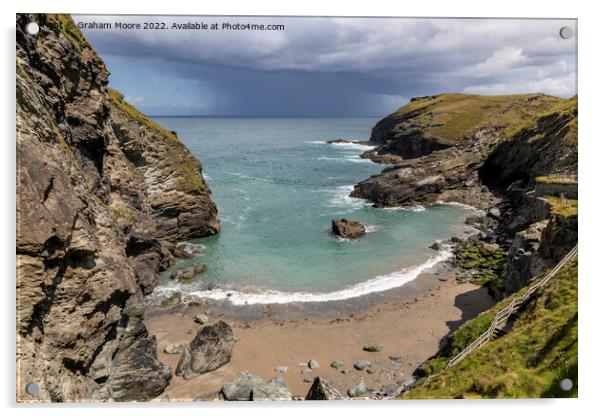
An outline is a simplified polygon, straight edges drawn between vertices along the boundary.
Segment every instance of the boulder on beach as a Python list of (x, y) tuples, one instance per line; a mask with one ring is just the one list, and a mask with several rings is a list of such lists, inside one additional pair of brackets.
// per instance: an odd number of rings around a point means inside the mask
[(366, 393), (367, 389), (365, 384), (363, 380), (360, 380), (359, 382), (350, 388), (349, 388), (347, 392), (348, 396), (352, 397), (357, 397), (362, 395)]
[(195, 316), (194, 321), (195, 322), (202, 325), (208, 323), (209, 319), (207, 315), (203, 314), (199, 314)]
[(185, 344), (178, 343), (176, 344), (170, 344), (164, 347), (163, 352), (166, 354), (181, 354), (185, 348)]
[(188, 380), (218, 368), (230, 361), (235, 340), (233, 332), (230, 326), (222, 320), (211, 326), (204, 326), (197, 334), (189, 346), (184, 349), (176, 370), (176, 375), (181, 376)]
[(292, 400), (292, 395), (284, 383), (282, 377), (276, 377), (265, 384), (262, 378), (249, 372), (241, 372), (238, 378), (230, 382), (223, 385), (221, 390), (221, 394), (225, 400), (232, 401), (262, 401), (267, 400), (271, 401), (278, 400)]
[(320, 366), (316, 359), (310, 359), (307, 365), (309, 369), (314, 370), (319, 368)]
[(365, 226), (358, 221), (342, 218), (337, 218), (332, 220), (332, 230), (333, 234), (339, 236), (343, 238), (348, 238), (352, 239), (357, 238), (365, 234), (366, 230)]
[(370, 345), (366, 345), (363, 347), (363, 351), (372, 352), (379, 352), (382, 350), (382, 346), (381, 346), (377, 344), (368, 344)]
[(267, 384), (257, 384), (252, 388), (251, 393), (250, 400), (255, 401), (273, 401), (292, 400), (292, 394), (285, 385), (282, 377), (278, 377), (271, 379)]
[(247, 401), (251, 400), (251, 392), (256, 385), (265, 384), (262, 378), (249, 372), (241, 372), (238, 378), (222, 386), (221, 393), (226, 401)]
[(114, 400), (119, 402), (136, 400), (141, 401), (149, 401), (164, 391), (172, 377), (171, 368), (157, 360), (156, 339), (154, 335), (148, 338), (139, 338), (130, 347), (118, 352), (113, 360), (110, 377), (111, 381), (112, 396)]
[(338, 390), (331, 386), (327, 380), (323, 378), (319, 377), (314, 377), (313, 383), (308, 392), (304, 400), (340, 400), (344, 398), (342, 394)]
[(367, 360), (359, 360), (354, 363), (354, 368), (361, 371), (371, 366), (371, 362)]

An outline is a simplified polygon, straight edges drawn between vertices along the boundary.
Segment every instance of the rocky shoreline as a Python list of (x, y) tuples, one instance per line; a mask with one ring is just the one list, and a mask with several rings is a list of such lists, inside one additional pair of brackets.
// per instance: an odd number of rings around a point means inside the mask
[[(455, 283), (462, 271), (443, 263), (400, 288), (348, 300), (307, 304), (259, 305), (233, 306), (227, 302), (201, 302), (170, 310), (149, 310), (146, 319), (149, 330), (158, 340), (159, 360), (173, 367), (181, 360), (181, 345), (188, 346), (202, 329), (221, 320), (227, 321), (233, 332), (235, 341), (230, 361), (214, 371), (189, 380), (179, 377), (173, 378), (160, 400), (217, 400), (232, 399), (249, 400), (252, 388), (271, 391), (271, 399), (299, 400), (319, 397), (309, 392), (326, 389), (332, 392), (327, 396), (346, 399), (392, 398), (412, 380), (411, 374), (425, 360), (437, 352), (442, 338), (459, 325), (491, 306), (493, 302), (485, 288), (469, 283)], [(200, 314), (209, 320), (202, 325), (197, 323)]]
[[(555, 175), (577, 174), (576, 118), (578, 102), (539, 94), (492, 97), (450, 94), (416, 98), (375, 125), (369, 142), (351, 142), (377, 146), (361, 156), (388, 165), (382, 172), (357, 184), (350, 196), (371, 200), (376, 208), (457, 202), (484, 210), (468, 217), (465, 230), (448, 241), (432, 242), (434, 251), (453, 245), (456, 259), (427, 271), (400, 288), (342, 301), (234, 307), (227, 302), (205, 301), (185, 305), (176, 297), (157, 308), (144, 300), (176, 258), (192, 255), (185, 241), (218, 233), (221, 225), (200, 163), (176, 137), (127, 103), (121, 94), (107, 87), (109, 74), (102, 61), (67, 15), (17, 15), (17, 335), (17, 401), (133, 401), (185, 399), (270, 400), (394, 397), (411, 383), (413, 370), (438, 351), (447, 334), (493, 304), (490, 295), (498, 298), (512, 294), (564, 256), (577, 242), (577, 200), (563, 195), (540, 195), (534, 190), (539, 177), (553, 184)], [(358, 237), (367, 231), (359, 222), (333, 222), (333, 232), (346, 237)], [(205, 270), (204, 264), (174, 273), (173, 278), (184, 282)], [(40, 37), (25, 35), (24, 23), (35, 19), (40, 25)], [(27, 393), (30, 384), (38, 387), (36, 396)], [(331, 144), (348, 143), (343, 139), (334, 139)]]

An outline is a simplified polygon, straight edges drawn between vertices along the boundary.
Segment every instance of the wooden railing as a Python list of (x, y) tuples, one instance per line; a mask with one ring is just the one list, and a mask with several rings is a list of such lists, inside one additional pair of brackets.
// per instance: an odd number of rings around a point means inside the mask
[(529, 287), (525, 293), (512, 299), (511, 303), (496, 314), (493, 321), (488, 329), (461, 352), (450, 360), (445, 368), (447, 369), (455, 365), (466, 357), (473, 351), (488, 341), (494, 334), (497, 328), (503, 323), (517, 310), (526, 302), (527, 302), (539, 288), (545, 285), (557, 274), (560, 269), (570, 261), (577, 256), (577, 245), (545, 276), (545, 277)]

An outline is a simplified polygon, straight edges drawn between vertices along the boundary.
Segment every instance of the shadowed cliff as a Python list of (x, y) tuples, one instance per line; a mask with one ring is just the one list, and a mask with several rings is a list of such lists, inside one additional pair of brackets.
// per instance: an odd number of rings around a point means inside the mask
[[(120, 94), (107, 88), (109, 73), (101, 59), (67, 15), (18, 15), (16, 55), (17, 145), (17, 400), (70, 401), (103, 400), (148, 400), (161, 393), (171, 377), (171, 369), (157, 361), (155, 338), (148, 336), (143, 320), (143, 296), (153, 290), (160, 272), (172, 263), (174, 242), (215, 234), (220, 230), (217, 212), (199, 162), (177, 138), (125, 102)], [(23, 29), (28, 21), (38, 21), (41, 30), (37, 36), (27, 35)], [(29, 382), (39, 385), (38, 397), (27, 396), (24, 388)]]

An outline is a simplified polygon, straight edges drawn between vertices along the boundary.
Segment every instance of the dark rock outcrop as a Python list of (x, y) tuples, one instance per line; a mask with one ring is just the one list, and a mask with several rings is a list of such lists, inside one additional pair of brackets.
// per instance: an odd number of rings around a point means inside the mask
[(366, 228), (358, 221), (346, 219), (332, 219), (332, 231), (334, 235), (344, 238), (354, 239), (360, 237), (366, 233)]
[[(99, 400), (147, 400), (162, 393), (170, 377), (170, 369), (157, 362), (155, 340), (149, 337), (143, 322), (143, 297), (156, 285), (159, 272), (166, 269), (173, 260), (169, 241), (214, 234), (219, 228), (216, 209), (202, 176), (200, 164), (174, 135), (167, 132), (107, 89), (109, 74), (102, 61), (67, 15), (17, 15), (16, 70), (17, 184), (17, 363), (18, 367), (17, 400), (64, 401)], [(23, 29), (26, 23), (33, 20), (41, 26), (38, 36), (27, 35)], [(25, 385), (36, 382), (40, 390), (36, 398), (25, 393)]]
[(305, 400), (341, 400), (345, 398), (338, 390), (331, 386), (329, 382), (325, 379), (320, 377), (314, 377), (313, 383), (308, 392), (306, 396)]
[(375, 155), (374, 162), (387, 161), (387, 155), (403, 159), (382, 172), (356, 185), (350, 196), (369, 199), (379, 206), (411, 205), (417, 203), (432, 203), (438, 200), (459, 202), (486, 208), (500, 201), (491, 192), (491, 188), (505, 187), (518, 180), (532, 184), (535, 177), (555, 172), (568, 172), (576, 169), (576, 99), (566, 100), (539, 94), (491, 97), (456, 94), (443, 94), (438, 96), (418, 98), (379, 122), (373, 129), (371, 141), (380, 144), (377, 148), (366, 153), (364, 157)]
[(182, 376), (186, 379), (191, 379), (205, 373), (216, 369), (229, 362), (232, 356), (232, 350), (235, 343), (234, 335), (229, 325), (223, 321), (220, 321), (211, 326), (206, 326), (199, 330), (196, 336), (187, 348), (184, 349), (176, 370), (176, 375)]
[(155, 336), (138, 339), (127, 349), (118, 353), (114, 359), (115, 370), (110, 374), (108, 385), (111, 389), (110, 396), (117, 401), (147, 401), (159, 395), (172, 377), (170, 368), (158, 361), (156, 351), (157, 346)]

